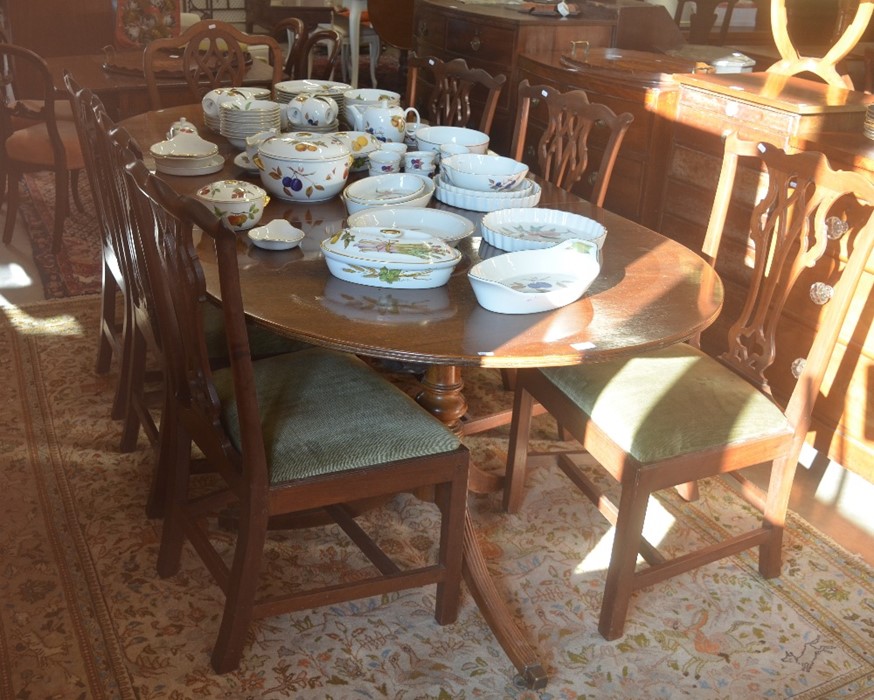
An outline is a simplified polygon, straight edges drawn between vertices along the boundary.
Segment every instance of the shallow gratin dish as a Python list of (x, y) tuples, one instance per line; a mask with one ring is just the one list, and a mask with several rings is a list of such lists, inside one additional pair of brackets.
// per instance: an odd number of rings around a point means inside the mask
[(499, 249), (510, 252), (548, 248), (568, 239), (577, 239), (589, 241), (601, 248), (607, 235), (607, 230), (604, 225), (588, 217), (564, 211), (545, 208), (509, 208), (486, 214), (481, 220), (480, 225), (483, 240)]
[(442, 286), (447, 283), (454, 268), (462, 257), (460, 252), (440, 239), (419, 231), (376, 227), (348, 227), (321, 241), (321, 248), (330, 272), (340, 279), (368, 286), (404, 289), (424, 289)]
[(490, 311), (506, 314), (526, 314), (552, 310), (568, 305), (581, 297), (600, 273), (600, 254), (598, 248), (592, 243), (575, 239), (571, 239), (549, 249), (521, 251), (498, 255), (478, 263), (469, 270), (468, 277), (479, 304)]
[(350, 227), (373, 226), (385, 228), (396, 228), (420, 231), (434, 236), (453, 246), (474, 232), (475, 226), (469, 219), (454, 213), (442, 210), (423, 207), (395, 206), (373, 207), (348, 215), (347, 222)]

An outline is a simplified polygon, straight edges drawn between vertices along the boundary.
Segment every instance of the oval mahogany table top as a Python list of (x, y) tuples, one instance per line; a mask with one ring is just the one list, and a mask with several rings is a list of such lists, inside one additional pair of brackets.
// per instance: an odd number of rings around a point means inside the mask
[[(542, 189), (540, 205), (586, 215), (605, 225), (608, 232), (602, 252), (602, 273), (580, 300), (556, 311), (522, 315), (497, 314), (478, 305), (466, 272), (482, 258), (503, 253), (480, 240), (477, 232), (458, 246), (464, 256), (447, 285), (426, 291), (370, 287), (339, 280), (329, 273), (318, 244), (345, 224), (345, 209), (339, 197), (322, 203), (300, 203), (271, 199), (261, 223), (281, 216), (308, 234), (299, 248), (283, 252), (259, 250), (241, 233), (239, 245), (240, 274), (246, 314), (259, 323), (292, 337), (323, 346), (379, 358), (443, 365), (510, 367), (564, 365), (603, 361), (681, 342), (707, 327), (720, 312), (723, 293), (721, 282), (712, 267), (689, 249), (647, 228), (584, 201), (539, 179)], [(147, 153), (150, 144), (164, 139), (169, 125), (181, 116), (202, 125), (199, 105), (148, 112), (122, 122)], [(261, 182), (233, 163), (234, 150), (224, 138), (201, 127), (201, 136), (218, 143), (227, 160), (223, 171), (202, 177), (164, 177), (179, 192), (192, 193), (204, 183), (231, 177)], [(209, 246), (202, 245), (200, 251), (209, 293), (219, 299), (217, 270)], [(483, 214), (445, 206), (434, 199), (433, 206), (455, 212), (478, 223)]]

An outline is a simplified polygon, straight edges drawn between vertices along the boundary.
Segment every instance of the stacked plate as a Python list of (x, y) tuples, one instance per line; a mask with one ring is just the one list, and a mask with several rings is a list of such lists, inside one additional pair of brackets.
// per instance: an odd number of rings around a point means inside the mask
[(541, 187), (532, 180), (525, 178), (518, 186), (505, 191), (487, 192), (462, 188), (449, 184), (442, 175), (434, 176), (435, 195), (439, 201), (450, 206), (474, 211), (489, 212), (511, 208), (527, 208), (534, 207), (538, 204), (541, 194)]
[(603, 245), (607, 232), (605, 227), (596, 221), (587, 217), (559, 210), (535, 208), (510, 208), (485, 214), (480, 223), (482, 237), (487, 243), (501, 250), (511, 252), (547, 248), (554, 246), (568, 239), (577, 239), (592, 243), (599, 248)]
[(368, 177), (357, 181), (347, 186), (341, 196), (350, 214), (372, 207), (389, 206), (416, 207), (426, 207), (434, 191), (434, 186), (430, 178), (409, 174), (394, 173)]
[[(292, 80), (276, 83), (274, 87), (276, 100), (281, 103), (287, 103), (296, 96), (303, 93), (330, 97), (336, 102), (338, 109), (338, 115), (345, 114), (345, 92), (352, 89), (351, 85), (341, 82), (305, 79), (303, 80)], [(335, 125), (330, 131), (338, 130)], [(309, 132), (315, 129), (308, 128)]]
[(209, 129), (216, 133), (220, 133), (220, 104), (230, 100), (270, 100), (270, 90), (266, 88), (252, 87), (225, 87), (212, 90), (203, 98), (202, 102), (204, 109), (204, 122)]
[(182, 132), (167, 140), (156, 143), (150, 147), (150, 154), (154, 158), (156, 169), (165, 174), (183, 176), (197, 176), (209, 174), (219, 171), (224, 165), (224, 158), (219, 154), (217, 145), (203, 139), (199, 135), (187, 132)]
[(874, 140), (874, 104), (867, 106), (863, 130), (864, 135), (868, 138)]
[(220, 105), (220, 125), (219, 132), (229, 140), (233, 145), (241, 150), (246, 150), (246, 137), (272, 129), (281, 130), (281, 107), (278, 103), (267, 100), (249, 100), (244, 102), (229, 101)]

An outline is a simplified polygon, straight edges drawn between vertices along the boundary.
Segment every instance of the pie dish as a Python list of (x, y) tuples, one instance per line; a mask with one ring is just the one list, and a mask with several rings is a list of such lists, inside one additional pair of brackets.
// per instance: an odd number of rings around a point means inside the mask
[(599, 249), (603, 245), (607, 232), (606, 227), (591, 218), (559, 210), (536, 208), (510, 208), (486, 214), (482, 219), (480, 225), (483, 240), (495, 247), (508, 252), (546, 248), (551, 247), (565, 240), (573, 238), (593, 242)]

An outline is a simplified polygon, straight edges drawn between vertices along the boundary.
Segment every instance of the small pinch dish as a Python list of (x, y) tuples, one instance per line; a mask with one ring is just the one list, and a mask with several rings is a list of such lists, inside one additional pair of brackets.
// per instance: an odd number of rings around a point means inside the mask
[(474, 265), (468, 272), (468, 277), (479, 304), (490, 311), (505, 314), (527, 314), (553, 310), (572, 303), (581, 297), (600, 273), (600, 252), (593, 243), (570, 238), (556, 246), (546, 249), (521, 251), (497, 255)]
[(299, 245), (305, 234), (301, 229), (295, 227), (285, 219), (274, 219), (267, 224), (250, 229), (247, 234), (254, 245), (262, 249), (275, 251), (291, 249)]

